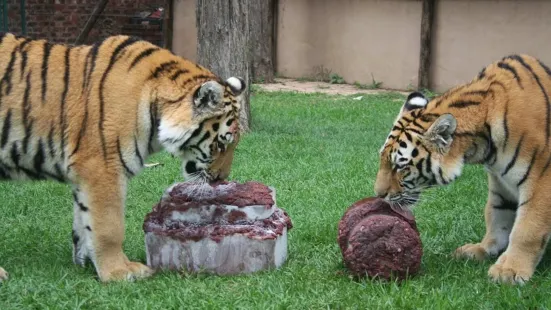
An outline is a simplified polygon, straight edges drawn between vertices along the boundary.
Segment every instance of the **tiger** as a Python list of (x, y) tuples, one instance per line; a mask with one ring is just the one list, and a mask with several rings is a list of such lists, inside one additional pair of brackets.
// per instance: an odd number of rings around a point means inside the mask
[(479, 243), (468, 243), (456, 249), (451, 256), (460, 259), (479, 261), (494, 257), (498, 258), (488, 270), (488, 280), (502, 284), (523, 285), (531, 279), (548, 243), (551, 230), (551, 193), (548, 189), (551, 185), (551, 70), (541, 60), (527, 54), (512, 54), (489, 64), (469, 81), (451, 88), (442, 94), (429, 99), (420, 91), (411, 92), (402, 104), (391, 130), (379, 152), (379, 165), (374, 184), (375, 195), (395, 206), (411, 209), (417, 204), (423, 191), (429, 188), (444, 186), (458, 180), (465, 165), (483, 165), (488, 177), (488, 193), (484, 214), (486, 233)]
[[(130, 261), (122, 250), (124, 235), (124, 213), (128, 182), (142, 170), (149, 155), (165, 150), (173, 156), (182, 160), (183, 180), (205, 183), (228, 179), (242, 128), (239, 119), (243, 91), (247, 88), (244, 78), (233, 76), (223, 80), (206, 68), (174, 54), (169, 50), (132, 36), (112, 35), (89, 45), (60, 44), (41, 39), (19, 36), (12, 33), (1, 33), (0, 39), (0, 180), (49, 180), (68, 184), (73, 196), (72, 254), (74, 263), (83, 266), (88, 262), (92, 262), (99, 282), (130, 281), (152, 276), (153, 270), (143, 263)], [(0, 281), (8, 279), (7, 270), (0, 268)]]

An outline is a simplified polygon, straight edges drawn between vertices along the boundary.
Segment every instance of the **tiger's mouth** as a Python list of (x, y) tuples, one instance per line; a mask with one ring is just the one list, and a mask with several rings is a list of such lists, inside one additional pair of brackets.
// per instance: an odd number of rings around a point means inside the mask
[(391, 205), (392, 205), (401, 209), (410, 209), (412, 208), (419, 202), (420, 198), (420, 193), (418, 192), (401, 192), (403, 193), (399, 193), (389, 196), (387, 199)]

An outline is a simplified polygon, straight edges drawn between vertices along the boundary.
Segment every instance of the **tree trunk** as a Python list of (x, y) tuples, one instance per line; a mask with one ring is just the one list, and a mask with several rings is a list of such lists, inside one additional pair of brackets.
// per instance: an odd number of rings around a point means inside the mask
[(251, 70), (252, 80), (256, 83), (270, 83), (274, 81), (275, 35), (275, 16), (277, 0), (259, 0), (251, 1), (249, 5), (249, 15), (251, 48), (252, 66)]
[(250, 65), (251, 61), (249, 41), (249, 6), (257, 0), (196, 0), (196, 20), (198, 40), (197, 49), (197, 62), (225, 80), (232, 76), (238, 76), (244, 79), (247, 84), (247, 89), (243, 92), (241, 105), (240, 120), (242, 131), (249, 131), (250, 125), (250, 106), (249, 102), (251, 82), (251, 70)]
[(428, 89), (430, 86), (430, 66), (432, 43), (432, 27), (434, 18), (435, 4), (435, 0), (423, 0), (422, 10), (420, 44), (420, 57), (418, 79), (418, 89)]

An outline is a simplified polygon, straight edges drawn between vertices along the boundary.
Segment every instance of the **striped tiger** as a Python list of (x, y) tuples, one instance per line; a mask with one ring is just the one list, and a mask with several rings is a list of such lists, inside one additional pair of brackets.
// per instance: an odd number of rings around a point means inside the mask
[[(74, 217), (72, 234), (74, 263), (82, 265), (91, 260), (101, 281), (130, 280), (146, 277), (152, 274), (151, 269), (140, 263), (130, 261), (122, 250), (124, 235), (124, 208), (128, 180), (142, 169), (148, 156), (163, 149), (182, 159), (183, 178), (204, 182), (226, 179), (229, 174), (235, 148), (239, 139), (239, 96), (247, 86), (242, 78), (234, 77), (222, 80), (206, 69), (146, 41), (126, 36), (111, 36), (93, 45), (69, 46), (4, 33), (0, 40), (0, 180), (53, 180), (71, 185), (74, 202)], [(0, 281), (7, 279), (8, 273), (0, 267)]]
[(499, 283), (523, 284), (531, 278), (545, 250), (551, 231), (551, 193), (547, 182), (551, 182), (551, 70), (539, 60), (528, 55), (510, 55), (487, 66), (471, 81), (451, 89), (441, 95), (429, 100), (418, 92), (410, 93), (402, 107), (390, 133), (380, 151), (380, 164), (374, 187), (376, 195), (384, 198), (397, 206), (412, 207), (418, 200), (423, 189), (449, 184), (460, 176), (463, 166), (467, 164), (481, 164), (487, 170), (489, 191), (485, 209), (486, 234), (480, 243), (462, 245), (454, 253), (454, 257), (480, 260), (500, 255), (488, 271), (489, 278)]

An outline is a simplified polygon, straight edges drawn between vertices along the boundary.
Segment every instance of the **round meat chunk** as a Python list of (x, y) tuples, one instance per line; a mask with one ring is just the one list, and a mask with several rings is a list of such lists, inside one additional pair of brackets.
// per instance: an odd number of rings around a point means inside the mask
[(339, 229), (338, 242), (341, 249), (345, 264), (353, 275), (359, 277), (366, 276), (388, 280), (393, 279), (403, 280), (408, 276), (415, 275), (419, 271), (423, 252), (421, 240), (413, 216), (408, 210), (394, 209), (383, 199), (370, 197), (359, 201), (352, 205), (345, 213), (339, 223)]

